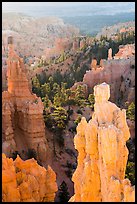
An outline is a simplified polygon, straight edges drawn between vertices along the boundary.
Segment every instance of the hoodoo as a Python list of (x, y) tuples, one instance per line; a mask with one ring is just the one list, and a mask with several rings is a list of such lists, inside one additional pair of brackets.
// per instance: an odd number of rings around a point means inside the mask
[(30, 149), (35, 149), (39, 158), (41, 162), (46, 159), (47, 145), (45, 134), (45, 126), (43, 116), (43, 110), (44, 108), (41, 99), (34, 94), (33, 95), (29, 89), (29, 83), (26, 74), (25, 66), (22, 59), (17, 55), (14, 49), (14, 45), (12, 35), (8, 39), (8, 45), (9, 53), (7, 62), (8, 68), (7, 72), (8, 82), (8, 91), (4, 91), (2, 94), (2, 135), (3, 143), (2, 150), (7, 156), (11, 156), (12, 153), (17, 150), (22, 155), (22, 151)]
[(126, 146), (126, 142), (130, 136), (129, 129), (126, 122), (126, 110), (120, 110), (115, 104), (108, 101), (110, 94), (110, 89), (109, 84), (103, 83), (94, 87), (94, 94), (95, 98), (94, 113), (91, 120), (87, 123), (86, 119), (83, 117), (81, 121), (77, 127), (77, 133), (74, 139), (75, 148), (78, 150), (78, 165), (76, 170), (73, 175), (72, 179), (74, 183), (74, 189), (75, 193), (73, 197), (68, 201), (73, 202), (82, 202), (86, 201), (95, 202), (131, 202), (135, 201), (135, 190), (128, 179), (125, 179), (125, 175), (126, 165), (128, 157), (128, 150)]

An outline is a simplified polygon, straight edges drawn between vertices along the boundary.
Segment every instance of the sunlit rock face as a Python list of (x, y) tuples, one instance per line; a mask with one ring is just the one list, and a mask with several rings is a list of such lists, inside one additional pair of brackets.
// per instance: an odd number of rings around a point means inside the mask
[(125, 110), (120, 110), (115, 104), (108, 101), (110, 94), (110, 88), (108, 84), (103, 83), (94, 87), (94, 94), (95, 98), (94, 113), (91, 120), (88, 123), (84, 117), (81, 121), (77, 127), (77, 133), (74, 139), (75, 148), (78, 150), (78, 165), (76, 170), (73, 175), (72, 179), (74, 183), (74, 189), (75, 193), (73, 197), (68, 202), (82, 202), (86, 201), (93, 202), (130, 202), (135, 201), (135, 189), (131, 185), (129, 180), (125, 179), (125, 173), (126, 165), (128, 157), (128, 150), (126, 146), (126, 142), (130, 136), (129, 129), (126, 122), (126, 114)]
[(109, 48), (108, 53), (108, 60), (111, 60), (112, 58), (112, 48)]
[(43, 111), (44, 107), (42, 102), (40, 98), (39, 98), (34, 94), (32, 94), (29, 87), (29, 83), (27, 78), (24, 64), (22, 59), (18, 56), (14, 50), (14, 46), (12, 38), (10, 37), (8, 42), (9, 44), (9, 54), (7, 62), (8, 70), (7, 68), (8, 86), (8, 91), (4, 91), (2, 94), (2, 132), (3, 146), (2, 152), (6, 154), (7, 156), (11, 156), (12, 153), (17, 150), (21, 153), (22, 150), (35, 149), (37, 153), (39, 159), (42, 161), (46, 160), (47, 145), (47, 141), (45, 135), (45, 126), (43, 116)]
[(130, 57), (135, 55), (135, 44), (126, 44), (128, 45), (123, 45), (119, 46), (119, 50), (118, 53), (115, 54), (114, 59), (126, 59)]
[(93, 87), (98, 84), (101, 83), (105, 82), (111, 85), (111, 94), (110, 98), (112, 102), (114, 102), (118, 104), (120, 103), (124, 105), (124, 104), (127, 99), (130, 103), (131, 102), (135, 100), (135, 57), (134, 52), (135, 54), (135, 48), (134, 44), (132, 45), (124, 46), (119, 48), (119, 52), (112, 59), (112, 51), (111, 47), (108, 51), (108, 60), (101, 59), (99, 65), (97, 65), (97, 63), (96, 59), (93, 59), (90, 66), (91, 68), (92, 69), (87, 72), (86, 72), (83, 78), (83, 83), (87, 85), (90, 90), (93, 90)]
[(12, 158), (6, 158), (5, 154), (2, 154), (2, 201), (5, 202), (53, 202), (55, 197), (55, 192), (57, 191), (56, 176), (56, 175), (49, 165), (47, 169), (43, 167), (39, 166), (36, 160), (32, 159), (31, 159), (24, 161), (18, 156), (14, 162)]

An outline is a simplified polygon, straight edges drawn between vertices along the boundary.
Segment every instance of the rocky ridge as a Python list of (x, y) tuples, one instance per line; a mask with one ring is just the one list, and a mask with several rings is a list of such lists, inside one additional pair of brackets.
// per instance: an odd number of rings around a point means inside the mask
[(98, 33), (96, 37), (99, 38), (100, 38), (101, 35), (106, 36), (109, 38), (112, 37), (114, 39), (115, 39), (115, 35), (119, 33), (120, 31), (120, 33), (124, 32), (122, 33), (129, 31), (135, 31), (135, 21), (130, 21), (128, 22), (120, 23), (110, 26), (109, 26), (102, 28), (101, 32)]
[(37, 56), (42, 55), (44, 50), (48, 47), (52, 47), (56, 38), (66, 37), (71, 38), (79, 33), (79, 29), (71, 25), (67, 24), (64, 23), (62, 19), (52, 16), (50, 17), (36, 18), (24, 15), (25, 14), (15, 13), (3, 13), (2, 16), (2, 40), (3, 44), (6, 48), (7, 50), (7, 43), (6, 41), (8, 36), (11, 35), (16, 38), (15, 49), (17, 49), (18, 53), (21, 53), (22, 55), (29, 56)]

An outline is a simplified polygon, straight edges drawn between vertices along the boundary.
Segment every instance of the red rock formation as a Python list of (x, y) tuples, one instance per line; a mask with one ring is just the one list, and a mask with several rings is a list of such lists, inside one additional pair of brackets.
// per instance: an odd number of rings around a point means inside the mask
[(131, 27), (127, 28), (121, 28), (119, 32), (122, 33), (128, 32), (131, 31), (135, 31), (135, 27)]
[(47, 169), (43, 167), (39, 166), (36, 160), (32, 159), (31, 159), (24, 161), (18, 156), (14, 162), (12, 158), (6, 158), (5, 154), (2, 154), (2, 201), (5, 202), (53, 202), (55, 197), (55, 192), (57, 191), (56, 176), (56, 175), (49, 165)]
[[(121, 94), (122, 76), (124, 79), (129, 78), (129, 75), (133, 75), (131, 77), (132, 81), (132, 85), (131, 86), (129, 85), (127, 89), (129, 89), (127, 91), (129, 95), (129, 99), (132, 100), (134, 100), (135, 96), (134, 91), (134, 80), (135, 76), (131, 67), (135, 65), (135, 61), (134, 63), (135, 58), (134, 56), (130, 56), (127, 60), (127, 58), (121, 59), (101, 60), (100, 63), (100, 65), (97, 65), (96, 59), (92, 60), (91, 67), (92, 70), (86, 72), (86, 73), (83, 78), (83, 83), (88, 85), (88, 87), (91, 91), (95, 85), (99, 83), (105, 82), (111, 85), (111, 99), (112, 101), (121, 100), (122, 102), (122, 96)], [(125, 86), (122, 87), (125, 88)], [(130, 89), (130, 93), (129, 92)]]
[(135, 45), (133, 44), (126, 44), (128, 45), (123, 45), (119, 46), (119, 49), (118, 53), (115, 54), (114, 59), (123, 59), (124, 58), (125, 59), (130, 57), (134, 55), (135, 55)]
[(69, 50), (71, 47), (71, 40), (67, 38), (57, 38), (55, 42), (55, 46), (57, 53), (58, 51), (62, 51)]
[[(8, 91), (2, 93), (2, 124), (3, 130), (2, 128), (3, 140), (3, 152), (9, 156), (13, 151), (17, 150), (20, 152), (23, 150), (27, 150), (28, 148), (32, 149), (32, 148), (36, 150), (38, 154), (38, 157), (42, 160), (46, 158), (47, 144), (45, 136), (45, 126), (43, 118), (43, 108), (44, 110), (43, 104), (40, 98), (39, 98), (29, 90), (29, 83), (27, 78), (24, 64), (22, 59), (18, 57), (14, 50), (13, 42), (11, 37), (9, 40), (9, 56), (7, 61), (8, 67)], [(16, 144), (16, 148), (14, 144), (11, 146), (12, 143)]]
[(58, 38), (55, 40), (55, 44), (54, 46), (50, 48), (46, 48), (45, 52), (44, 57), (45, 60), (49, 60), (50, 58), (59, 56), (61, 53), (70, 49), (71, 49), (72, 45), (71, 40), (67, 38)]
[(73, 49), (73, 51), (77, 51), (79, 48), (79, 40), (77, 39), (75, 39), (73, 43), (72, 51)]
[(108, 51), (108, 60), (111, 60), (112, 58), (112, 49), (111, 47)]
[(70, 200), (70, 202), (131, 202), (135, 202), (135, 189), (131, 185), (129, 180), (125, 179), (125, 173), (126, 165), (128, 157), (128, 150), (126, 146), (126, 142), (130, 136), (129, 130), (126, 121), (126, 114), (125, 110), (121, 110), (114, 104), (108, 101), (110, 96), (110, 92), (109, 85), (105, 83), (94, 87), (94, 94), (95, 98), (94, 113), (91, 120), (87, 123), (86, 119), (83, 117), (77, 128), (77, 133), (74, 139), (75, 148), (78, 150), (78, 165), (76, 170), (73, 175), (72, 179), (74, 183), (75, 194)]
[(129, 128), (130, 134), (132, 139), (135, 138), (135, 121), (133, 121), (129, 119), (127, 119), (127, 123)]
[(91, 69), (95, 69), (96, 71), (97, 67), (97, 60), (96, 59), (92, 59), (91, 65)]
[(82, 49), (84, 47), (86, 43), (85, 39), (81, 39), (83, 40), (80, 40), (80, 49)]

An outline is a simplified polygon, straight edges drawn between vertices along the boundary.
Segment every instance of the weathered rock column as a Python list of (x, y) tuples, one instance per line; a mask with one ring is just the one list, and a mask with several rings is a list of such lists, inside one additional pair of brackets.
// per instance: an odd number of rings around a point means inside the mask
[(125, 179), (125, 173), (126, 165), (128, 157), (128, 150), (126, 146), (126, 142), (130, 136), (129, 129), (126, 122), (126, 114), (125, 110), (121, 110), (114, 104), (108, 101), (110, 94), (110, 89), (108, 84), (103, 83), (94, 87), (94, 94), (95, 98), (94, 113), (91, 120), (87, 123), (85, 118), (82, 119), (77, 128), (77, 133), (74, 139), (75, 148), (78, 150), (78, 165), (76, 170), (73, 175), (72, 179), (74, 183), (75, 195), (68, 201), (73, 202), (82, 202), (86, 201), (93, 202), (124, 202), (128, 201), (132, 202), (135, 201), (135, 189), (131, 185), (129, 180)]
[(17, 55), (14, 49), (13, 39), (11, 35), (8, 39), (8, 43), (9, 53), (7, 61), (7, 65), (8, 69), (7, 71), (8, 83), (8, 91), (2, 92), (2, 112), (3, 122), (2, 126), (3, 136), (3, 151), (7, 156), (15, 150), (14, 146), (18, 147), (15, 149), (20, 153), (29, 149), (33, 149), (37, 152), (38, 158), (41, 162), (45, 162), (46, 160), (48, 146), (45, 134), (45, 125), (44, 121), (43, 114), (44, 107), (40, 97), (38, 97), (29, 90), (29, 84), (26, 73), (26, 69), (22, 59)]
[(112, 48), (109, 48), (108, 53), (108, 60), (111, 60), (112, 58)]

